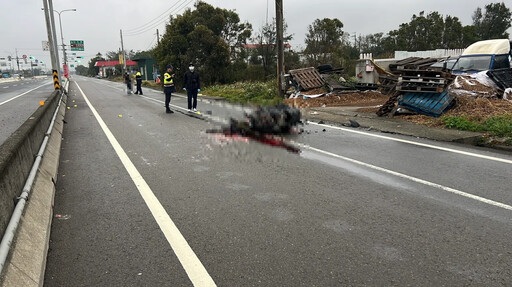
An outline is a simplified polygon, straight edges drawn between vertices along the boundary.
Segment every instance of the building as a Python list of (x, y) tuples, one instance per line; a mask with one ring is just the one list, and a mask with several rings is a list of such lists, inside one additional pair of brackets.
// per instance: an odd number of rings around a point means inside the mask
[[(102, 77), (107, 77), (107, 71), (110, 70), (112, 71), (112, 74), (115, 74), (115, 66), (120, 65), (119, 61), (98, 61), (95, 63), (95, 67), (99, 67), (99, 75)], [(136, 67), (137, 67), (137, 62), (131, 60), (127, 60), (126, 63), (127, 67), (129, 67), (128, 70), (132, 69)]]

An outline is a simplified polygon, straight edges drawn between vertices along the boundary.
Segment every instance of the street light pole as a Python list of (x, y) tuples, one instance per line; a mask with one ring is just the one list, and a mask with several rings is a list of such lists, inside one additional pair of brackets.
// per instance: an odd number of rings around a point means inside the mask
[[(64, 42), (63, 36), (63, 32), (61, 18), (61, 13), (68, 11), (76, 11), (76, 9), (67, 9), (59, 11), (55, 10), (52, 11), (57, 13), (59, 17), (59, 22), (61, 38), (63, 54), (63, 65), (66, 66), (67, 64), (67, 58), (65, 46), (66, 46)], [(41, 9), (44, 10), (44, 8)]]
[(61, 36), (61, 40), (63, 52), (63, 55), (64, 65), (67, 65), (67, 57), (66, 52), (65, 45), (63, 37), (63, 32), (61, 18), (61, 13), (68, 11), (76, 11), (76, 9), (68, 9), (64, 10), (59, 11), (61, 12), (54, 10), (59, 16), (59, 23)]

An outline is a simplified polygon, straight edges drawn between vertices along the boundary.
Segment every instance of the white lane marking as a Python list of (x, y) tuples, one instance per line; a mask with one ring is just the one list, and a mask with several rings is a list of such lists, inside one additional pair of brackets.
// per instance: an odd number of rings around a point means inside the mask
[[(162, 103), (165, 104), (165, 102), (160, 100), (154, 99), (153, 98), (141, 95), (138, 95), (138, 96), (149, 100), (154, 101), (158, 103)], [(170, 106), (180, 109), (184, 111), (188, 111), (188, 109), (183, 108), (179, 106), (174, 105), (170, 103), (169, 102), (169, 106)]]
[(474, 153), (462, 151), (454, 149), (442, 147), (434, 145), (421, 143), (412, 141), (406, 140), (385, 136), (370, 133), (339, 127), (323, 124), (312, 122), (308, 122), (308, 123), (319, 126), (342, 130), (347, 132), (359, 134), (379, 138), (399, 142), (435, 149), (464, 155), (489, 160), (506, 163), (508, 164), (512, 164), (512, 160), (509, 160), (501, 158)]
[(10, 99), (0, 103), (0, 106), (13, 100), (22, 96), (26, 94), (42, 87), (46, 85), (48, 85), (52, 84), (51, 81), (50, 83), (46, 83), (30, 90), (25, 92)]
[(2, 88), (4, 88), (5, 89), (10, 87), (8, 86), (6, 86)]
[(481, 202), (508, 210), (512, 210), (512, 206), (488, 199), (475, 195), (468, 193), (452, 188), (448, 187), (421, 179), (397, 172), (363, 162), (353, 159), (336, 154), (316, 148), (304, 144), (298, 143), (294, 143), (303, 148), (304, 148), (333, 157), (357, 164), (372, 169), (389, 174), (406, 179), (410, 180), (414, 182), (426, 185), (432, 187), (437, 188), (461, 196), (476, 200)]
[(202, 264), (166, 211), (152, 191), (147, 183), (138, 171), (121, 146), (99, 114), (93, 106), (79, 85), (75, 82), (85, 100), (123, 164), (132, 179), (155, 219), (171, 247), (178, 258), (194, 286), (217, 286)]

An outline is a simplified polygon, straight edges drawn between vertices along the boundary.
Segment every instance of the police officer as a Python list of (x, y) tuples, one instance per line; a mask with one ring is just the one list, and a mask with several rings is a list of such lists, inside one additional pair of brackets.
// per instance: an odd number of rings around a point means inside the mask
[(164, 87), (165, 101), (166, 113), (173, 113), (173, 111), (169, 109), (169, 105), (171, 98), (171, 94), (176, 91), (174, 82), (174, 78), (173, 69), (172, 65), (168, 64), (166, 68), (168, 69), (164, 75)]
[(142, 77), (140, 72), (139, 70), (136, 74), (136, 86), (137, 90), (136, 90), (135, 94), (139, 94), (140, 91), (140, 95), (143, 95), (142, 88), (141, 90), (142, 81)]

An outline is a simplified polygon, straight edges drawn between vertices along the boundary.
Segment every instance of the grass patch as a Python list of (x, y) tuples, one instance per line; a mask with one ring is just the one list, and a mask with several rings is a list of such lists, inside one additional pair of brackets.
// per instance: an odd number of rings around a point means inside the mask
[(220, 97), (224, 98), (229, 102), (258, 104), (262, 106), (275, 105), (282, 102), (283, 99), (277, 95), (276, 81), (269, 81), (267, 82), (242, 82), (226, 85), (215, 85), (207, 87), (201, 92), (207, 96)]
[(493, 116), (479, 121), (473, 120), (463, 116), (446, 116), (441, 118), (441, 120), (447, 128), (451, 128), (461, 130), (473, 131), (480, 132), (490, 132), (492, 135), (502, 137), (512, 137), (512, 114), (503, 114), (505, 115)]

